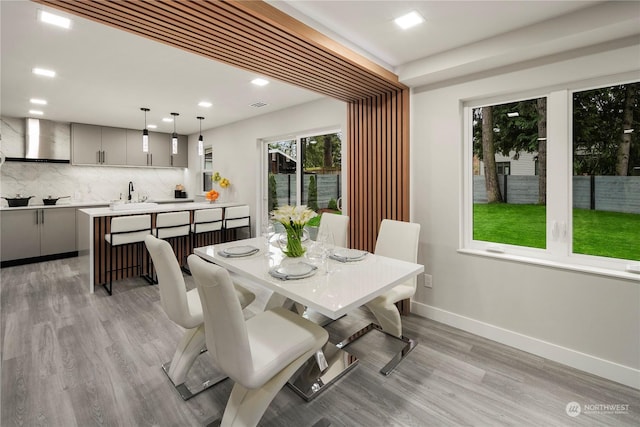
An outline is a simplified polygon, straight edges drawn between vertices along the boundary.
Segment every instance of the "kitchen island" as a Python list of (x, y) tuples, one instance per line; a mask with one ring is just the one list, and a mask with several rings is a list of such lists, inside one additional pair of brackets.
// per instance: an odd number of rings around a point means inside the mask
[[(151, 214), (152, 228), (155, 224), (155, 218), (158, 213), (170, 212), (189, 211), (193, 222), (193, 211), (200, 209), (215, 208), (224, 208), (243, 204), (236, 202), (191, 202), (189, 203), (170, 203), (166, 204), (148, 203), (131, 203), (115, 204), (109, 207), (103, 207), (79, 209), (77, 220), (78, 256), (88, 258), (79, 263), (85, 267), (89, 280), (89, 291), (93, 293), (96, 285), (101, 285), (108, 282), (107, 272), (111, 269), (111, 265), (117, 263), (119, 270), (113, 281), (134, 275), (136, 261), (137, 255), (121, 247), (115, 253), (115, 258), (111, 260), (108, 247), (104, 236), (110, 232), (110, 222), (112, 217), (130, 215)], [(186, 246), (189, 253), (193, 250), (191, 239), (187, 239), (188, 241)], [(178, 259), (181, 263), (187, 257), (178, 253)], [(219, 233), (219, 239), (224, 240), (224, 233)], [(145, 256), (145, 264), (143, 270), (147, 268)], [(177, 247), (173, 249), (182, 250)]]

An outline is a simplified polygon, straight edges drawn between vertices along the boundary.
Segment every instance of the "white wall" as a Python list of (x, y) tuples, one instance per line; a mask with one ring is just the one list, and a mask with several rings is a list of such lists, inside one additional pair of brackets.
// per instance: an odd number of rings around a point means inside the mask
[(518, 92), (522, 93), (574, 81), (633, 71), (640, 79), (640, 46), (636, 45), (552, 63), (529, 64), (525, 67), (515, 67), (516, 71), (492, 75), (485, 74), (483, 78), (414, 89), (412, 97), (412, 218), (422, 224), (419, 259), (425, 266), (425, 271), (433, 275), (433, 289), (419, 287), (412, 307), (413, 311), (555, 360), (640, 388), (640, 282), (612, 278), (458, 253), (460, 237), (463, 144), (462, 127), (462, 101)]
[[(320, 129), (341, 129), (346, 132), (346, 103), (326, 98), (239, 122), (204, 131), (203, 136), (206, 145), (213, 145), (213, 171), (219, 171), (221, 175), (231, 180), (231, 200), (249, 204), (251, 208), (252, 224), (253, 228), (257, 227), (256, 212), (260, 195), (260, 175), (259, 171), (261, 156), (260, 139), (289, 135)], [(197, 155), (197, 135), (191, 135), (189, 139), (190, 152), (189, 163), (189, 186), (190, 194), (196, 194), (200, 186), (201, 161)]]

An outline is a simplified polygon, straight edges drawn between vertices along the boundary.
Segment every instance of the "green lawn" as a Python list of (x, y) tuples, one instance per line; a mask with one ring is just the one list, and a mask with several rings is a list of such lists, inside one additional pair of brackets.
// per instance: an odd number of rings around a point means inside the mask
[[(635, 260), (640, 260), (640, 214), (635, 214), (574, 209), (573, 218), (574, 227), (573, 236), (573, 249), (574, 253)], [(494, 204), (474, 204), (474, 239), (479, 240), (538, 248), (546, 248), (546, 206), (534, 205)]]

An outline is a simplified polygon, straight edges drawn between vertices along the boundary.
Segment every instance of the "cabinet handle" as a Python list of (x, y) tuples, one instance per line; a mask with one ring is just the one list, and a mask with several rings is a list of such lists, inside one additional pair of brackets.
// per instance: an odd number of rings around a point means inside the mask
[(36, 209), (35, 214), (36, 225), (39, 224), (39, 210), (37, 210)]
[(150, 164), (148, 165), (153, 165), (152, 153), (149, 154), (150, 158)]
[(103, 164), (106, 163), (106, 151), (102, 151), (102, 162)]
[(99, 164), (101, 163), (101, 151), (98, 150), (96, 153), (96, 163)]
[(40, 210), (41, 214), (41, 224), (44, 224), (44, 209), (42, 209)]
[(173, 166), (173, 163), (174, 157), (172, 154), (170, 160), (170, 165)]

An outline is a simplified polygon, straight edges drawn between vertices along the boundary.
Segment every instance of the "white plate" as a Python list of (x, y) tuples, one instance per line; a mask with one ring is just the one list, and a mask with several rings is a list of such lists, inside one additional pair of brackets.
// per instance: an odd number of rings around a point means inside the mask
[(285, 280), (290, 279), (299, 279), (303, 278), (308, 277), (314, 274), (317, 269), (318, 268), (314, 266), (303, 262), (299, 262), (295, 263), (291, 263), (283, 264), (274, 268), (270, 270), (270, 274), (275, 277)]
[(253, 246), (247, 246), (236, 246), (227, 248), (222, 250), (222, 254), (228, 256), (232, 257), (245, 256), (250, 255), (258, 251), (259, 249)]
[(333, 255), (336, 259), (347, 261), (352, 261), (359, 260), (365, 257), (367, 253), (366, 251), (351, 249), (342, 248), (336, 250)]

